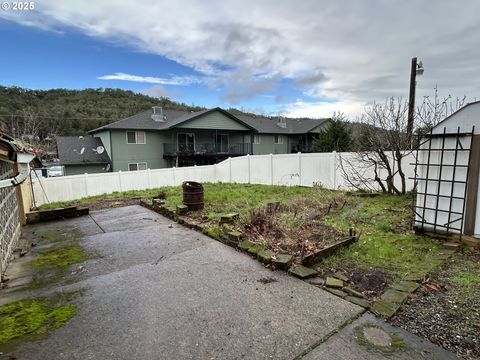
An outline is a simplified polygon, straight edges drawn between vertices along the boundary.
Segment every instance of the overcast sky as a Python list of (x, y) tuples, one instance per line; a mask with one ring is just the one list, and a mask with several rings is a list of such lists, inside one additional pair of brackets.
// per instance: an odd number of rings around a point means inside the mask
[[(2, 41), (14, 56), (1, 56), (0, 82), (4, 84), (37, 87), (120, 87), (206, 106), (233, 106), (266, 113), (316, 117), (330, 116), (337, 109), (353, 116), (361, 112), (366, 104), (382, 101), (388, 96), (408, 96), (410, 58), (415, 55), (424, 62), (425, 75), (418, 78), (417, 102), (437, 84), (441, 95), (466, 96), (471, 100), (480, 97), (480, 3), (476, 1), (426, 1), (414, 0), (357, 1), (282, 0), (200, 1), (118, 1), (110, 0), (78, 1), (43, 0), (35, 2), (35, 11), (0, 10)], [(44, 42), (37, 55), (33, 50), (39, 42)], [(56, 72), (45, 63), (55, 63)], [(40, 81), (42, 74), (48, 74), (48, 80)], [(23, 77), (19, 64), (24, 67)]]

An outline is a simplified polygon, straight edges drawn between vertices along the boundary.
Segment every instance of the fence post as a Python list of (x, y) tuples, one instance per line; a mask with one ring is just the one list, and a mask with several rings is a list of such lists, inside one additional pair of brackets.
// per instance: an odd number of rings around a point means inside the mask
[(84, 173), (84, 179), (85, 193), (85, 197), (88, 197), (89, 196), (88, 185), (88, 174), (86, 173)]
[(214, 183), (218, 183), (217, 170), (217, 163), (215, 163), (214, 166), (214, 177), (213, 181)]
[(233, 182), (232, 181), (232, 162), (231, 164), (232, 160), (230, 156), (228, 159), (229, 159), (229, 183)]
[(337, 155), (336, 151), (334, 151), (332, 152), (333, 158), (333, 189), (336, 189), (337, 187)]
[(251, 175), (250, 160), (250, 156), (249, 154), (245, 155), (247, 156), (247, 160), (248, 172), (248, 182), (250, 185), (251, 179)]
[(151, 177), (150, 168), (147, 168), (147, 178), (148, 184), (147, 184), (149, 189), (152, 188), (151, 181)]
[(172, 168), (173, 184), (171, 185), (176, 185), (175, 172), (176, 167), (175, 166)]
[(271, 181), (271, 185), (275, 184), (274, 183), (274, 179), (273, 172), (274, 168), (273, 163), (273, 154), (270, 153), (270, 169)]
[(302, 157), (302, 153), (300, 152), (298, 152), (298, 170), (299, 182), (299, 186), (303, 185), (302, 184), (302, 169), (301, 165)]
[(119, 181), (119, 187), (121, 189), (119, 189), (121, 193), (123, 191), (122, 180), (122, 171), (120, 170), (118, 171)]

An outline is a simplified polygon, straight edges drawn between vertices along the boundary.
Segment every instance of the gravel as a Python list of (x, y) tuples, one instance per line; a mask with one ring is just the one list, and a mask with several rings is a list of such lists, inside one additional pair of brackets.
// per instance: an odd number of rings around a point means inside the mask
[[(480, 359), (480, 255), (476, 255), (460, 255), (456, 256), (430, 277), (429, 281), (423, 286), (404, 304), (400, 310), (391, 320), (392, 324), (403, 328), (457, 354), (458, 357), (466, 359)], [(459, 276), (468, 276), (468, 281), (459, 281)]]

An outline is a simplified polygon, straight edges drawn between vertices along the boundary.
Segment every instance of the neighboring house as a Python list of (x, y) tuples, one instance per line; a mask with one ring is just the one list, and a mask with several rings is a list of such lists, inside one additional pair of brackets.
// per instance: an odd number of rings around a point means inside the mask
[(160, 107), (153, 107), (152, 109), (90, 131), (93, 136), (101, 139), (111, 160), (113, 171), (130, 171), (180, 166), (211, 164), (221, 161), (229, 157), (240, 156), (248, 154), (277, 154), (304, 151), (309, 151), (313, 138), (330, 119), (296, 119), (280, 118), (276, 119), (257, 116), (237, 116), (220, 108), (216, 108), (194, 112), (174, 110), (165, 110)]
[(111, 160), (105, 148), (101, 138), (91, 136), (79, 137), (57, 137), (57, 150), (59, 158), (59, 164), (64, 167), (64, 175), (75, 175), (89, 173), (98, 173), (111, 171)]
[(466, 105), (445, 119), (433, 128), (430, 134), (424, 135), (421, 141), (421, 150), (416, 163), (417, 173), (415, 177), (417, 190), (415, 227), (421, 230), (452, 234), (463, 234), (480, 238), (480, 100)]

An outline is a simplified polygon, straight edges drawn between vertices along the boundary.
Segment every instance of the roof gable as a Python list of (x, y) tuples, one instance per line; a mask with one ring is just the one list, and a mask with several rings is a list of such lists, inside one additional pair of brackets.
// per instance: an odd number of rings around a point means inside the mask
[(194, 118), (184, 121), (174, 127), (180, 128), (201, 129), (235, 130), (243, 131), (252, 129), (248, 127), (234, 117), (226, 115), (223, 111), (220, 111), (216, 108), (215, 111), (208, 112)]

